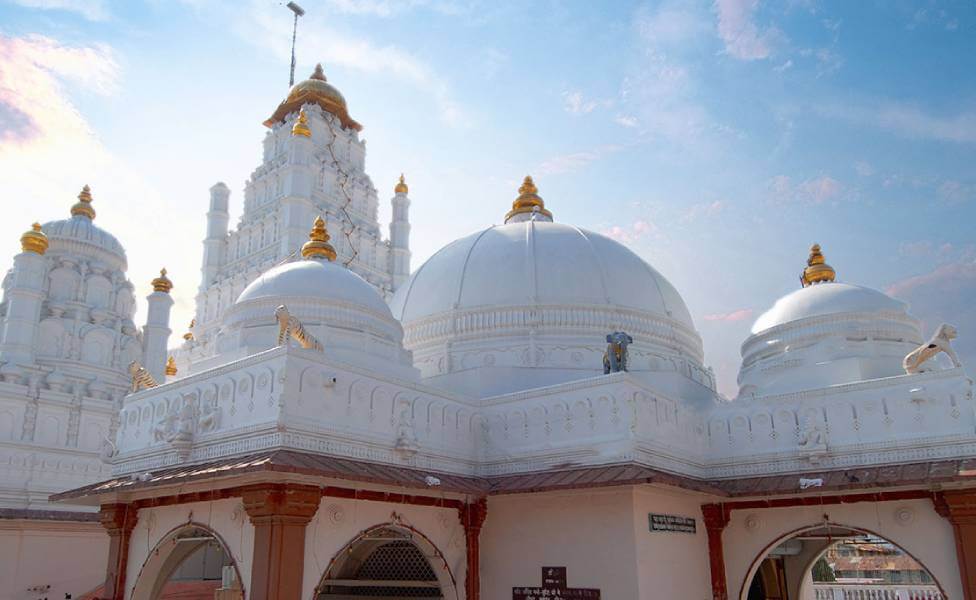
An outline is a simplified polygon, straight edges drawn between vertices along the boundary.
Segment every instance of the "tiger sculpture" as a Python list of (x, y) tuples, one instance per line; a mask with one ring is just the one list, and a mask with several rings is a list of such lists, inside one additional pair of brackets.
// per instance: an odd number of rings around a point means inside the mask
[(954, 367), (958, 368), (962, 366), (951, 345), (951, 340), (957, 338), (957, 331), (953, 326), (943, 323), (936, 331), (930, 340), (906, 355), (903, 361), (903, 368), (907, 374), (915, 374), (927, 371), (921, 366), (943, 351), (948, 356)]
[(132, 361), (129, 365), (128, 369), (131, 379), (131, 392), (136, 392), (145, 389), (153, 388), (158, 386), (158, 384), (149, 371), (144, 368), (138, 361)]
[(276, 308), (274, 314), (279, 326), (279, 331), (277, 343), (278, 346), (287, 345), (289, 338), (293, 338), (300, 344), (302, 348), (316, 350), (320, 352), (324, 350), (320, 342), (312, 335), (306, 331), (302, 323), (295, 317), (291, 316), (285, 305), (281, 305)]

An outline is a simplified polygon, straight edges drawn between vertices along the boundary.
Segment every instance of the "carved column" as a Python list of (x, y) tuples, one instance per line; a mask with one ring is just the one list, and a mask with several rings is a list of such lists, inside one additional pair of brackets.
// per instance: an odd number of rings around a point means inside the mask
[(701, 507), (708, 538), (709, 558), (713, 600), (728, 600), (727, 588), (722, 539), (722, 534), (729, 521), (729, 513), (722, 504), (706, 504)]
[(125, 600), (125, 585), (127, 564), (131, 534), (137, 522), (137, 509), (127, 504), (102, 505), (100, 512), (100, 519), (102, 526), (106, 529), (109, 536), (110, 542), (104, 587), (101, 599), (106, 600)]
[(933, 500), (936, 512), (949, 520), (953, 527), (960, 574), (965, 600), (976, 600), (976, 490), (956, 490), (937, 493)]
[(242, 493), (244, 507), (255, 529), (251, 579), (250, 586), (246, 586), (249, 600), (301, 600), (304, 564), (304, 554), (306, 526), (317, 510), (321, 499), (321, 490), (313, 486), (286, 484), (269, 484), (250, 487)]
[(487, 515), (487, 498), (481, 498), (475, 502), (464, 504), (459, 510), (459, 517), (465, 530), (467, 563), (465, 585), (465, 594), (466, 600), (479, 600), (480, 596), (480, 531)]

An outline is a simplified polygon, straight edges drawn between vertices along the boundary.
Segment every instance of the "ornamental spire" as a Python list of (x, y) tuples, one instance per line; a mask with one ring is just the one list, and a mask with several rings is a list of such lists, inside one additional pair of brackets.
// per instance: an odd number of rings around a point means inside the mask
[(326, 259), (333, 262), (337, 256), (336, 252), (332, 245), (328, 243), (330, 237), (325, 226), (325, 222), (321, 216), (317, 216), (313, 224), (313, 228), (309, 234), (309, 241), (302, 246), (301, 251), (303, 258), (308, 259)]
[(90, 188), (86, 183), (77, 197), (79, 201), (71, 207), (71, 211), (72, 216), (84, 216), (94, 220), (96, 214), (91, 205), (92, 201), (92, 197)]
[(20, 238), (23, 252), (33, 252), (40, 255), (44, 254), (49, 246), (49, 242), (47, 236), (43, 232), (40, 224), (36, 222), (32, 224), (32, 229), (24, 233)]
[(167, 278), (167, 269), (161, 268), (159, 277), (152, 280), (151, 284), (155, 292), (169, 293), (173, 286), (173, 282)]
[(552, 213), (545, 208), (543, 199), (538, 194), (538, 190), (531, 176), (527, 175), (524, 179), (522, 184), (519, 188), (519, 195), (513, 203), (511, 211), (508, 212), (505, 218), (505, 223), (532, 220), (534, 214), (535, 220), (539, 220), (552, 221)]
[(813, 244), (810, 249), (810, 254), (807, 262), (807, 266), (801, 274), (800, 279), (803, 287), (807, 287), (816, 283), (831, 282), (835, 281), (836, 274), (834, 269), (826, 263), (819, 244)]
[(309, 77), (309, 79), (314, 79), (322, 81), (327, 81), (326, 77), (324, 73), (324, 70), (321, 63), (317, 63), (312, 74)]
[(399, 194), (401, 193), (405, 194), (408, 193), (408, 187), (405, 181), (404, 173), (401, 173), (399, 180), (394, 189), (395, 193)]
[(177, 375), (178, 371), (174, 356), (170, 355), (167, 360), (165, 366), (165, 375), (169, 377), (173, 377)]
[(298, 136), (311, 137), (311, 131), (308, 125), (308, 120), (304, 107), (299, 111), (299, 116), (292, 128), (292, 135)]

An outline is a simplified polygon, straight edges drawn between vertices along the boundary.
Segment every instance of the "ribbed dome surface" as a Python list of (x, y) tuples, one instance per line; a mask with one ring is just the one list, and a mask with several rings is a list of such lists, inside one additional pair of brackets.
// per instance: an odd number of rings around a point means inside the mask
[(60, 238), (78, 241), (94, 245), (100, 248), (118, 255), (124, 259), (125, 253), (123, 246), (114, 236), (93, 223), (92, 219), (84, 216), (74, 216), (69, 219), (53, 221), (44, 224), (41, 229), (50, 238), (55, 239)]
[(752, 333), (755, 334), (777, 326), (808, 318), (840, 313), (906, 312), (908, 307), (905, 303), (890, 297), (880, 291), (865, 287), (846, 283), (822, 283), (799, 289), (777, 300), (773, 307), (759, 317), (752, 327)]
[(555, 305), (564, 306), (595, 305), (615, 306), (650, 312), (671, 319), (693, 331), (694, 326), (686, 305), (674, 287), (659, 273), (626, 247), (602, 235), (565, 224), (539, 221), (527, 221), (491, 227), (453, 242), (432, 256), (398, 291), (391, 302), (393, 314), (405, 324), (449, 311), (491, 306)]

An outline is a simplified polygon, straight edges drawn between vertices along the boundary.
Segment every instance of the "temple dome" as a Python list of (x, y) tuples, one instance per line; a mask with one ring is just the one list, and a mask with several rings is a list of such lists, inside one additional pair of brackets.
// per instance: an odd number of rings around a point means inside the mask
[[(750, 335), (742, 345), (742, 363), (739, 373), (740, 396), (780, 394), (903, 374), (902, 358), (921, 343), (920, 322), (909, 314), (907, 304), (868, 287), (833, 281), (833, 270), (818, 281), (813, 277), (800, 277), (804, 287), (781, 298), (755, 321)], [(820, 246), (815, 246), (817, 256)]]
[(677, 371), (709, 387), (713, 384), (710, 373), (701, 366), (703, 346), (683, 299), (667, 279), (625, 246), (601, 234), (548, 220), (549, 216), (536, 211), (529, 219), (515, 219), (459, 239), (437, 252), (400, 287), (391, 302), (394, 316), (403, 322), (406, 347), (414, 352), (415, 363), (425, 378), (480, 396), (557, 383), (602, 373), (602, 356), (606, 347), (605, 334), (623, 330), (632, 336), (630, 371)]
[(294, 85), (286, 98), (278, 107), (270, 118), (265, 121), (264, 125), (271, 127), (276, 123), (282, 122), (287, 115), (299, 111), (305, 104), (316, 104), (339, 119), (343, 127), (360, 131), (363, 127), (349, 116), (346, 101), (344, 97), (339, 90), (327, 82), (322, 66), (318, 64), (309, 78)]

